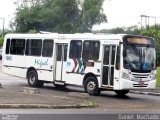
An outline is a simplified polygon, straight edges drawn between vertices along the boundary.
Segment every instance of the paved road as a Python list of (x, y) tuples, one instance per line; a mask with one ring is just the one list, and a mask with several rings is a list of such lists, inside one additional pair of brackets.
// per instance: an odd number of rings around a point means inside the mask
[[(135, 94), (130, 93), (123, 97), (119, 97), (112, 91), (103, 91), (100, 96), (93, 96), (91, 97), (95, 103), (98, 103), (98, 108), (109, 109), (121, 109), (126, 110), (124, 109), (133, 110), (139, 109), (143, 110), (150, 109), (156, 110), (160, 109), (160, 96), (145, 95)], [(27, 81), (28, 80), (17, 77), (8, 75), (1, 72), (0, 73), (0, 83), (4, 86), (11, 90), (13, 89), (11, 88), (20, 87), (18, 88), (27, 87), (28, 85)], [(72, 92), (84, 92), (83, 88), (72, 87), (68, 87), (64, 89), (57, 89), (51, 84), (45, 84), (45, 87), (40, 89), (42, 94), (49, 93), (59, 96), (66, 96), (67, 93)]]
[(0, 71), (0, 83), (3, 85), (7, 85), (11, 86), (14, 85), (12, 86), (22, 85), (26, 85), (27, 84), (27, 80), (22, 78), (17, 77), (6, 74), (5, 74)]

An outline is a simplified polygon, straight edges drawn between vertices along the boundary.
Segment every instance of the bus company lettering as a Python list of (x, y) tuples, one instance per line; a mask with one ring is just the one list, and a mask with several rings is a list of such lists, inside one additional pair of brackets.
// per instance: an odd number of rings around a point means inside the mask
[(6, 56), (6, 60), (8, 61), (12, 61), (12, 56)]
[(34, 65), (36, 65), (40, 68), (43, 66), (47, 66), (48, 64), (48, 59), (45, 61), (40, 60), (38, 59), (39, 60), (35, 59)]

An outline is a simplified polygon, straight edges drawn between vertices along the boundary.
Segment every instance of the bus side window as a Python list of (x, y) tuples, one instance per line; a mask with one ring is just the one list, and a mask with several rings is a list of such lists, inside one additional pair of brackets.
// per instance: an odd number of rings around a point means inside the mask
[(26, 55), (35, 56), (41, 56), (42, 42), (42, 40), (40, 39), (29, 39), (27, 40), (26, 49), (26, 54), (25, 52)]
[(81, 58), (82, 45), (82, 41), (80, 40), (72, 40), (70, 44), (70, 48), (69, 57), (72, 58)]
[(57, 49), (56, 47), (57, 51), (57, 56), (56, 60), (58, 61), (62, 61), (62, 45), (57, 45)]
[(120, 46), (117, 46), (117, 50), (116, 59), (116, 65), (115, 67), (118, 71), (120, 68)]
[(24, 55), (25, 45), (25, 39), (12, 39), (11, 41), (10, 54), (17, 55)]
[(99, 56), (100, 46), (100, 42), (98, 41), (86, 41), (88, 40), (84, 41), (83, 50), (83, 56), (82, 54), (83, 59), (98, 60)]
[(68, 45), (64, 45), (64, 61), (68, 60), (67, 59), (67, 57)]
[(9, 54), (10, 50), (9, 52), (10, 48), (10, 39), (7, 39), (6, 48), (6, 49), (5, 53), (8, 54)]
[(52, 57), (53, 53), (53, 40), (45, 40), (43, 41), (43, 45), (42, 56), (45, 57)]
[(111, 59), (111, 65), (114, 65), (115, 63), (115, 58), (116, 46), (112, 46), (112, 59), (111, 57), (112, 61)]

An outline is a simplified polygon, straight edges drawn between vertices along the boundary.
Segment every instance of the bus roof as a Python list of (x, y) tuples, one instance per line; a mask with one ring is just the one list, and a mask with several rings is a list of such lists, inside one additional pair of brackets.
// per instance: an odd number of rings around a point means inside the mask
[(125, 34), (100, 34), (84, 33), (80, 33), (70, 34), (66, 34), (50, 33), (41, 34), (37, 33), (39, 34), (9, 34), (5, 35), (6, 40), (8, 38), (20, 38), (24, 39), (29, 38), (35, 39), (33, 38), (37, 39), (35, 38), (39, 39), (37, 38), (41, 39), (39, 38), (44, 39), (93, 39), (104, 40), (108, 39), (115, 40), (113, 39), (117, 40), (121, 40), (124, 35)]

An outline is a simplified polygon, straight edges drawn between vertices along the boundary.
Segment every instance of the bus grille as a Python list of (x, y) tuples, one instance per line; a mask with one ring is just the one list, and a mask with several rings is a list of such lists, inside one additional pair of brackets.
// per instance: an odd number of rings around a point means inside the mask
[(138, 81), (136, 82), (143, 81), (148, 81), (152, 78), (150, 78), (150, 73), (132, 73), (131, 80), (134, 81)]
[(138, 84), (133, 84), (133, 87), (147, 87), (149, 85), (147, 84), (143, 84), (145, 85), (141, 86)]

